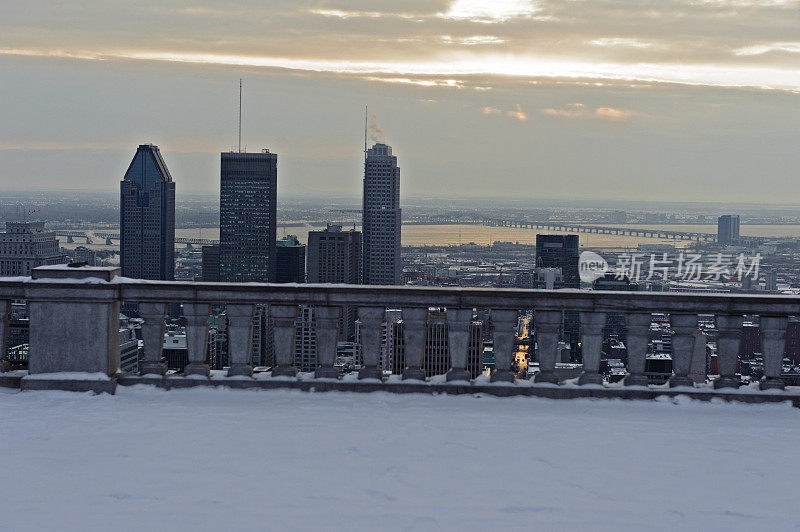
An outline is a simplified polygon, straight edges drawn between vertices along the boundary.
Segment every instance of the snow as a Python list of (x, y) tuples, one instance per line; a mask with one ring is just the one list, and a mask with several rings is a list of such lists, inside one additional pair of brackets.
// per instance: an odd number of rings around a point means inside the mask
[(692, 401), (685, 397), (655, 401), (578, 400), (374, 393), (309, 393), (292, 390), (250, 391), (208, 387), (167, 391), (143, 385), (117, 388), (117, 396), (56, 392), (0, 393), (0, 449), (4, 487), (0, 502), (0, 530), (108, 530), (226, 529), (473, 530), (516, 529), (790, 529), (800, 527), (796, 472), (800, 457), (800, 411), (785, 404), (755, 405)]
[(69, 380), (92, 381), (107, 381), (111, 380), (107, 374), (100, 372), (58, 372), (56, 373), (46, 373), (28, 374), (21, 378), (24, 380)]

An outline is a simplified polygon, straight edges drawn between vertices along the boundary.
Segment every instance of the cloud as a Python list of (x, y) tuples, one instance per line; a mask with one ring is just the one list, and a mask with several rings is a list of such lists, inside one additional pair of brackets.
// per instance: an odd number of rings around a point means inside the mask
[(456, 20), (466, 20), (474, 22), (491, 24), (504, 22), (516, 18), (531, 18), (541, 10), (530, 0), (454, 0), (447, 11), (438, 15), (442, 18)]
[(625, 38), (600, 38), (589, 41), (589, 44), (596, 46), (609, 47), (620, 47), (643, 48), (653, 48), (655, 45), (649, 42), (645, 42), (637, 39)]
[(643, 117), (647, 115), (628, 109), (617, 108), (609, 106), (604, 106), (598, 107), (592, 110), (582, 103), (572, 103), (563, 108), (547, 108), (539, 110), (545, 115), (567, 118), (596, 119), (618, 121), (626, 120), (637, 117)]
[(396, 77), (367, 76), (362, 79), (387, 83), (393, 83), (415, 85), (429, 87), (444, 87), (463, 88), (465, 82), (455, 79), (416, 79)]
[(751, 56), (760, 55), (776, 51), (794, 53), (800, 53), (800, 42), (772, 42), (774, 43), (754, 45), (739, 48), (734, 50), (733, 53), (738, 56)]
[(493, 116), (491, 115), (502, 116), (506, 116), (513, 119), (520, 121), (528, 121), (528, 115), (524, 112), (518, 103), (513, 110), (504, 110), (492, 107), (486, 107), (482, 108), (482, 113), (487, 116)]
[(440, 37), (442, 42), (448, 44), (455, 44), (472, 46), (486, 44), (501, 44), (507, 41), (494, 36), (485, 36), (477, 35), (469, 37), (456, 38), (449, 35), (444, 35)]

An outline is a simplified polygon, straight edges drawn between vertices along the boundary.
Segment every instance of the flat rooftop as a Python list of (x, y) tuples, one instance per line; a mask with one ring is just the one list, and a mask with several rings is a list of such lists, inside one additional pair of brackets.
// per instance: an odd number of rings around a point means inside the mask
[(208, 388), (162, 390), (142, 385), (118, 388), (115, 396), (59, 392), (0, 392), (0, 454), (7, 483), (0, 501), (0, 530), (200, 529), (346, 529), (350, 530), (637, 529), (791, 529), (800, 526), (796, 464), (800, 463), (800, 410), (784, 404), (748, 404), (692, 401), (681, 397), (659, 401), (575, 400), (346, 392), (308, 393), (292, 390), (254, 391)]

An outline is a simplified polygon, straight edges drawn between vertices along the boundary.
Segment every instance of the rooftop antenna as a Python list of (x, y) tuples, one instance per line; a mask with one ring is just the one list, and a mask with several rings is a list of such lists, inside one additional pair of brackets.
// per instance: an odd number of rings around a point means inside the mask
[(365, 119), (364, 140), (364, 157), (365, 163), (366, 165), (367, 149), (367, 141), (368, 119), (368, 106), (365, 106)]
[(240, 77), (239, 84), (239, 104), (238, 127), (238, 152), (241, 153), (241, 134), (242, 112), (242, 80)]

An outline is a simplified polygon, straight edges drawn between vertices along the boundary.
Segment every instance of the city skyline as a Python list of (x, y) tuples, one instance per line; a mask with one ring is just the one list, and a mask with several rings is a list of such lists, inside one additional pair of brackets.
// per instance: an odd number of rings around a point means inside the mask
[[(798, 67), (800, 35), (792, 17), (800, 3), (789, 0), (738, 0), (734, 3), (673, 1), (650, 5), (619, 1), (606, 4), (505, 1), (492, 2), (407, 2), (402, 9), (382, 3), (293, 2), (223, 8), (207, 2), (169, 3), (150, 8), (97, 6), (89, 16), (73, 7), (42, 2), (22, 10), (4, 8), (4, 31), (0, 39), (0, 73), (15, 81), (0, 88), (0, 109), (7, 125), (0, 133), (0, 191), (24, 182), (44, 191), (52, 186), (112, 190), (111, 170), (125, 164), (129, 146), (152, 141), (168, 154), (182, 193), (214, 191), (219, 187), (216, 154), (236, 145), (239, 77), (245, 78), (243, 143), (251, 152), (265, 147), (282, 154), (280, 195), (324, 195), (336, 190), (358, 195), (364, 104), (378, 116), (372, 141), (386, 141), (404, 155), (403, 196), (648, 199), (706, 201), (800, 202), (793, 186), (800, 164), (796, 149), (800, 119)], [(80, 19), (80, 31), (65, 29), (63, 20)]]

